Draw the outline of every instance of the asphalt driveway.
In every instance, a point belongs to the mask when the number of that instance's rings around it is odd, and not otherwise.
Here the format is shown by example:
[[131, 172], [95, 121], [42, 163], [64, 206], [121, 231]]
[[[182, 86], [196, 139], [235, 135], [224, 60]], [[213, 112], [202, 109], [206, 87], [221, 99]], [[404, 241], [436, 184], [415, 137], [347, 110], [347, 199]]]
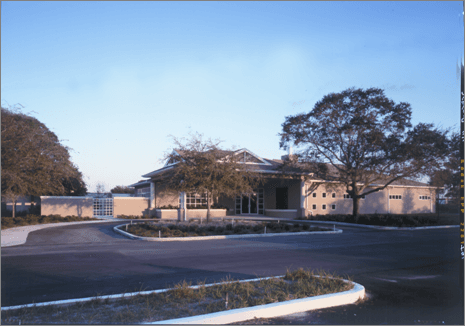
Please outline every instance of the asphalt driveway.
[[99, 294], [110, 294], [164, 288], [182, 280], [214, 282], [229, 276], [240, 279], [284, 274], [286, 270], [300, 267], [324, 270], [350, 276], [357, 282], [365, 286], [369, 300], [358, 305], [327, 309], [289, 317], [290, 319], [270, 321], [274, 323], [378, 324], [412, 324], [426, 322], [443, 324], [463, 324], [463, 294], [459, 286], [459, 267], [461, 263], [459, 247], [459, 229], [446, 229], [405, 231], [386, 231], [345, 227], [343, 234], [282, 236], [267, 238], [234, 239], [188, 242], [145, 242], [128, 239], [113, 232], [112, 227], [122, 222], [112, 223], [84, 224], [43, 229], [30, 233], [25, 244], [14, 247], [2, 248], [2, 306], [93, 296]]

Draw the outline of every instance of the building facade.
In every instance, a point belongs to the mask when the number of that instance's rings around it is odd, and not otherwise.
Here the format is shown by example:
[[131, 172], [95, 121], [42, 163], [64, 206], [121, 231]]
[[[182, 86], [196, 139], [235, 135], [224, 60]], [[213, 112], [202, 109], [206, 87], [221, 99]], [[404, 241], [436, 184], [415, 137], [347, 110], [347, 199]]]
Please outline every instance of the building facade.
[[[280, 169], [286, 157], [280, 160], [272, 159], [264, 159], [245, 149], [241, 149], [228, 154], [239, 155], [244, 158], [240, 163], [252, 165], [256, 173], [261, 173], [262, 181], [251, 194], [239, 194], [232, 198], [217, 198], [216, 203], [227, 208], [227, 215], [264, 216], [288, 218], [304, 217], [310, 215], [341, 214], [352, 214], [353, 199], [347, 194], [342, 184], [314, 177], [312, 173], [297, 172], [287, 173]], [[393, 183], [383, 190], [367, 195], [359, 201], [359, 214], [402, 214], [435, 213], [435, 188], [423, 183], [409, 180], [400, 180]], [[136, 196], [148, 198], [150, 212], [163, 207], [184, 208], [188, 206], [206, 206], [206, 198], [204, 194], [194, 194], [178, 193], [171, 190], [166, 186], [166, 179], [169, 171], [176, 168], [176, 162], [167, 162], [164, 167], [143, 175], [145, 179], [131, 185], [136, 191]]]

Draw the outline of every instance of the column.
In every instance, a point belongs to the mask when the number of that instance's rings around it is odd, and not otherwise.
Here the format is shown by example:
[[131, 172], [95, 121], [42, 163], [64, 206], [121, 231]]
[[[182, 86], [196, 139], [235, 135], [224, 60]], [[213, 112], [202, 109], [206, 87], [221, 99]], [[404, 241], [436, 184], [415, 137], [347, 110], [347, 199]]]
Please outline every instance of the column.
[[305, 198], [306, 194], [305, 193], [305, 179], [302, 179], [300, 185], [300, 205], [299, 216], [302, 217], [306, 217]]
[[150, 190], [149, 207], [150, 209], [154, 209], [155, 207], [155, 184], [154, 182], [150, 182]]

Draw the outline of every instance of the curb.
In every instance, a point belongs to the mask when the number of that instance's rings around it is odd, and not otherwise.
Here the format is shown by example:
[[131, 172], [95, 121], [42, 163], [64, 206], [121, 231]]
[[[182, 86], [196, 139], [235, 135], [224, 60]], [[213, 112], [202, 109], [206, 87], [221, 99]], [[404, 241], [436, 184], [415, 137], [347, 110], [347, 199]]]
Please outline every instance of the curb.
[[[83, 302], [91, 301], [97, 299], [101, 300], [110, 299], [117, 299], [126, 298], [139, 295], [148, 295], [154, 293], [159, 293], [166, 292], [174, 288], [169, 288], [167, 289], [151, 290], [145, 291], [126, 293], [121, 294], [107, 295], [91, 297], [74, 299], [70, 299], [54, 301], [28, 304], [12, 306], [5, 307], [1, 307], [1, 310], [11, 310], [25, 308], [45, 306], [54, 305], [62, 305]], [[241, 283], [265, 280], [273, 278], [281, 278], [285, 276], [280, 274], [280, 276], [257, 278], [256, 279], [238, 280], [237, 282]], [[225, 282], [214, 283], [203, 285], [206, 287], [210, 287], [215, 285], [219, 285], [230, 282]], [[188, 287], [191, 288], [196, 289], [200, 286], [198, 285]]]
[[[326, 308], [354, 303], [360, 299], [365, 298], [365, 288], [361, 285], [352, 281], [355, 287], [351, 290], [341, 292], [280, 302], [251, 307], [235, 309], [208, 314], [182, 318], [145, 323], [142, 324], [227, 324], [249, 320], [256, 318], [273, 318], [305, 311]], [[343, 282], [349, 282], [347, 279]]]
[[346, 226], [365, 228], [377, 229], [384, 230], [415, 230], [430, 229], [453, 228], [459, 227], [459, 225], [447, 225], [435, 226], [413, 227], [388, 227], [378, 226], [359, 224], [343, 222], [329, 221], [306, 220], [296, 220], [294, 221], [298, 221], [310, 223], [317, 223], [330, 224]]
[[207, 240], [226, 239], [241, 238], [264, 237], [281, 236], [298, 235], [321, 234], [335, 234], [344, 232], [340, 229], [336, 229], [333, 231], [317, 231], [303, 232], [281, 233], [253, 234], [233, 235], [204, 236], [192, 237], [175, 237], [167, 238], [145, 237], [137, 236], [124, 231], [118, 228], [130, 224], [122, 224], [114, 227], [113, 229], [115, 232], [132, 239], [147, 241], [186, 241]]
[[[360, 284], [353, 282], [354, 286], [353, 290], [329, 294], [274, 303], [251, 307], [235, 309], [231, 310], [189, 317], [145, 323], [142, 324], [224, 324], [238, 322], [258, 318], [271, 318], [305, 311], [355, 303], [358, 300], [365, 297], [365, 288]], [[155, 290], [129, 293], [125, 294], [110, 295], [86, 298], [64, 300], [5, 307], [1, 307], [1, 311], [32, 307], [69, 304], [89, 301], [97, 299], [115, 299], [140, 295], [146, 295], [154, 293], [159, 293], [168, 291], [173, 289]], [[281, 278], [285, 275], [245, 280], [237, 281], [241, 283], [264, 280], [274, 278]], [[208, 287], [229, 282], [222, 282], [204, 285]], [[189, 288], [197, 288], [200, 286], [196, 285]], [[342, 280], [347, 283], [351, 281]]]

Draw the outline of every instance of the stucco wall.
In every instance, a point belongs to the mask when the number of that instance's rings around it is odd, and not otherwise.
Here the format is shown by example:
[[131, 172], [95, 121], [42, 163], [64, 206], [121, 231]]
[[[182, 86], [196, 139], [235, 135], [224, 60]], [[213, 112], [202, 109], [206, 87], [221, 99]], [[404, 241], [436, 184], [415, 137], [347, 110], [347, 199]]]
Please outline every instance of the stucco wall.
[[155, 182], [155, 197], [154, 195], [155, 202], [155, 207], [157, 208], [170, 205], [177, 207], [179, 206], [179, 193], [168, 189], [167, 188], [166, 186], [159, 182]]
[[113, 217], [117, 217], [121, 215], [126, 215], [143, 216], [144, 214], [148, 215], [148, 211], [149, 199], [142, 197], [113, 197]]
[[[201, 218], [206, 218], [207, 214], [207, 210], [205, 209], [188, 209], [186, 215], [187, 218], [198, 218], [203, 217]], [[226, 209], [210, 209], [211, 217], [222, 217], [226, 216]]]
[[[372, 214], [376, 213], [381, 214], [405, 214], [428, 213], [435, 211], [434, 198], [435, 195], [431, 188], [409, 187], [399, 187], [393, 186], [381, 191], [370, 194], [364, 199], [359, 199], [359, 214]], [[308, 194], [306, 198], [306, 205], [308, 213], [313, 215], [320, 214], [352, 214], [353, 200], [350, 198], [346, 199], [342, 197], [346, 193], [344, 188], [340, 187], [328, 187], [321, 185], [315, 188], [315, 184], [308, 184]], [[403, 199], [393, 199], [389, 200], [389, 194], [394, 195], [401, 195]], [[432, 199], [424, 200], [418, 199], [421, 195], [430, 197]], [[326, 210], [322, 209], [322, 204], [326, 204]], [[331, 197], [334, 191], [336, 194], [336, 198]], [[326, 191], [326, 199], [321, 195]], [[332, 209], [332, 204], [336, 204], [336, 209]], [[316, 193], [316, 197], [313, 197], [313, 193]], [[312, 207], [316, 204], [316, 210]]]
[[166, 209], [160, 210], [162, 209], [156, 209], [155, 211], [155, 215], [157, 218], [164, 219], [178, 219], [178, 210], [176, 209]]
[[93, 198], [88, 197], [84, 197], [48, 196], [41, 196], [41, 215], [53, 215], [70, 216], [89, 217], [93, 217]]
[[[435, 212], [435, 193], [429, 189], [415, 188], [394, 188], [389, 190], [389, 195], [401, 195], [403, 199], [393, 199], [389, 200], [389, 209], [391, 214], [397, 214], [404, 213], [406, 210], [410, 213], [426, 213]], [[418, 196], [427, 196], [431, 198], [426, 200], [420, 200]], [[385, 192], [385, 198], [388, 198], [388, 194]]]

